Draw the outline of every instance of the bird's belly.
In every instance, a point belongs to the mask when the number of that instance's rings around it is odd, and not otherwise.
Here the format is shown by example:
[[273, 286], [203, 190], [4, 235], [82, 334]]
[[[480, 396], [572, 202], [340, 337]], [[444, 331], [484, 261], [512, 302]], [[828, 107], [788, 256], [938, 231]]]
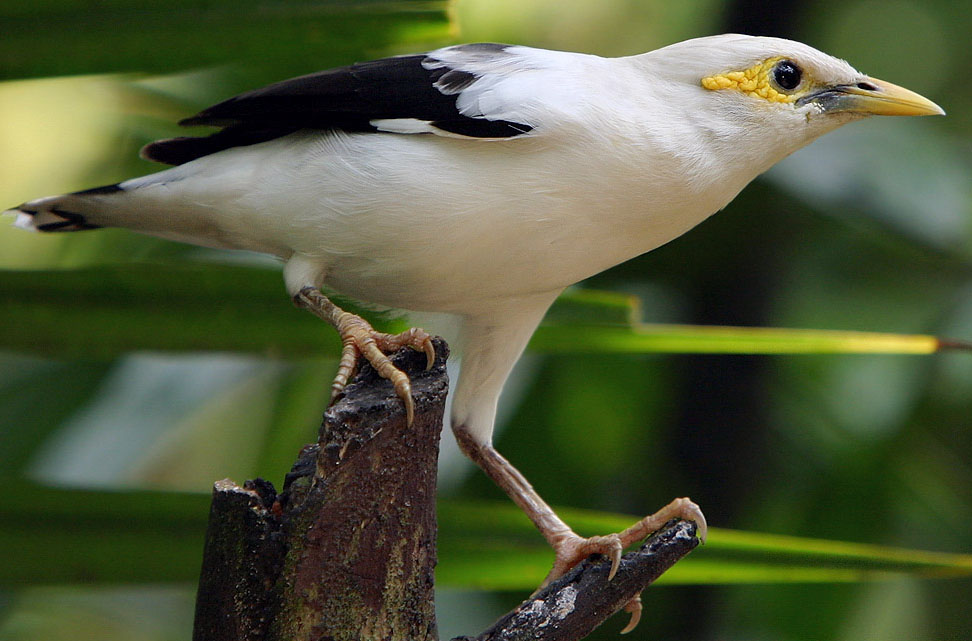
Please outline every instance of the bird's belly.
[[386, 306], [422, 311], [471, 313], [498, 300], [559, 290], [670, 241], [703, 220], [709, 212], [688, 215], [657, 210], [657, 220], [647, 211], [641, 230], [612, 229], [606, 222], [593, 222], [589, 212], [566, 211], [543, 221], [528, 221], [522, 216], [499, 216], [491, 221], [487, 215], [480, 215], [475, 226], [468, 223], [454, 226], [429, 224], [418, 233], [408, 232], [361, 253], [328, 256], [327, 284], [353, 297]]

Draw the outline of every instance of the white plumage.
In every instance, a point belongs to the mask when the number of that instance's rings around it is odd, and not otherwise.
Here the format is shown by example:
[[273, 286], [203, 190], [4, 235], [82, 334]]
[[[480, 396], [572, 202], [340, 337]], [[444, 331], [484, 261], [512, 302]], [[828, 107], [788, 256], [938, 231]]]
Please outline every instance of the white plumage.
[[[29, 202], [16, 209], [19, 226], [53, 232], [109, 225], [201, 245], [264, 251], [284, 260], [287, 291], [297, 298], [304, 288], [326, 286], [367, 302], [409, 310], [451, 313], [461, 320], [462, 370], [454, 398], [452, 423], [463, 449], [524, 508], [558, 552], [553, 576], [593, 551], [612, 551], [629, 538], [593, 541], [577, 538], [489, 443], [502, 384], [549, 305], [565, 287], [674, 239], [726, 205], [748, 182], [782, 158], [836, 127], [871, 113], [910, 115], [942, 113], [936, 105], [906, 90], [867, 77], [845, 63], [797, 42], [728, 34], [688, 41], [638, 56], [617, 59], [504, 45], [466, 45], [371, 63], [279, 83], [210, 108], [188, 122], [226, 127], [210, 139], [163, 141], [147, 147], [147, 156], [180, 166], [114, 186]], [[685, 501], [673, 510], [701, 521], [697, 508]]]

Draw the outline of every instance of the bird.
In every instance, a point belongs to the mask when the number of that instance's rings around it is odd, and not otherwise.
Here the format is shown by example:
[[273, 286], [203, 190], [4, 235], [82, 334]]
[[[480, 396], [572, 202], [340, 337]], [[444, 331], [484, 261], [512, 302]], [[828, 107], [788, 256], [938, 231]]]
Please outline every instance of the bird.
[[[115, 184], [29, 201], [10, 210], [18, 227], [41, 232], [65, 232], [114, 227], [203, 246], [263, 252], [282, 260], [285, 286], [293, 301], [336, 327], [344, 347], [332, 391], [338, 396], [362, 357], [392, 383], [411, 423], [414, 409], [408, 376], [394, 367], [385, 354], [407, 345], [434, 357], [430, 333], [416, 327], [395, 336], [375, 331], [365, 320], [336, 306], [325, 292], [334, 291], [368, 304], [409, 311], [442, 313], [458, 321], [461, 365], [451, 411], [451, 426], [460, 447], [523, 510], [554, 550], [555, 561], [544, 583], [559, 577], [592, 553], [607, 555], [614, 576], [623, 550], [675, 516], [695, 522], [702, 541], [708, 528], [699, 506], [683, 497], [621, 532], [585, 538], [575, 533], [491, 442], [502, 386], [549, 306], [566, 287], [673, 240], [726, 206], [748, 183], [783, 158], [842, 125], [874, 115], [906, 116], [945, 115], [941, 107], [916, 93], [859, 72], [848, 63], [800, 42], [728, 33], [686, 40], [643, 54], [616, 58], [495, 43], [465, 44], [355, 64], [286, 80], [234, 96], [180, 122], [184, 125], [217, 127], [214, 133], [160, 140], [144, 146], [141, 156], [173, 167]], [[638, 597], [626, 605], [632, 630], [642, 610]]]

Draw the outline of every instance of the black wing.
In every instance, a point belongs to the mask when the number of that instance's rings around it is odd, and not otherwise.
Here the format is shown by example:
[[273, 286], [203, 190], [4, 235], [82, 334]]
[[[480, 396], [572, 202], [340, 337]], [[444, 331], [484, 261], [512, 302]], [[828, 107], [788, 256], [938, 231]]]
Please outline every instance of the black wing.
[[[524, 123], [465, 116], [458, 111], [456, 102], [463, 89], [473, 84], [479, 77], [475, 72], [454, 69], [427, 54], [388, 58], [320, 72], [283, 81], [233, 97], [179, 123], [186, 126], [203, 125], [222, 127], [220, 131], [206, 137], [185, 137], [152, 142], [142, 150], [142, 156], [150, 160], [176, 165], [232, 147], [255, 144], [281, 137], [302, 129], [337, 130], [352, 132], [377, 132], [373, 121], [411, 119], [448, 134], [478, 138], [509, 138], [529, 132], [533, 127]], [[503, 54], [508, 46], [495, 44], [453, 46], [452, 51], [479, 57]]]

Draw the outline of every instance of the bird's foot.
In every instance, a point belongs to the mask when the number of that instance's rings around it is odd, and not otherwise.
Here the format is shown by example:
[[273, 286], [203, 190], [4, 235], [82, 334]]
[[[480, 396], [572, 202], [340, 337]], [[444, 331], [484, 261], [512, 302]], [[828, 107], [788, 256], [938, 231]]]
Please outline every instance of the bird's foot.
[[[553, 567], [541, 586], [542, 587], [562, 576], [590, 555], [601, 554], [608, 558], [611, 564], [607, 580], [613, 579], [619, 567], [623, 550], [628, 547], [642, 540], [675, 518], [694, 522], [697, 527], [697, 536], [703, 544], [707, 535], [707, 527], [706, 520], [699, 506], [687, 498], [677, 498], [655, 513], [645, 517], [621, 532], [612, 534], [583, 538], [570, 530], [555, 537], [551, 541], [556, 556]], [[621, 633], [627, 633], [634, 629], [640, 619], [642, 607], [640, 595], [631, 599], [623, 609], [631, 614], [630, 621]]]
[[399, 334], [393, 335], [374, 330], [369, 323], [359, 316], [345, 312], [338, 320], [337, 328], [342, 338], [343, 348], [338, 370], [332, 385], [332, 401], [340, 396], [356, 369], [359, 356], [363, 356], [381, 377], [391, 381], [397, 394], [405, 404], [407, 425], [411, 425], [414, 419], [414, 404], [411, 393], [410, 381], [407, 375], [395, 366], [386, 355], [406, 346], [425, 352], [427, 359], [427, 368], [431, 368], [435, 358], [434, 348], [429, 334], [420, 328], [411, 328]]
[[332, 385], [332, 401], [339, 397], [356, 370], [359, 356], [364, 357], [380, 376], [392, 382], [397, 395], [405, 404], [407, 425], [411, 425], [414, 418], [414, 405], [409, 377], [394, 365], [386, 354], [406, 346], [424, 352], [427, 358], [427, 368], [431, 368], [436, 357], [430, 334], [421, 329], [411, 328], [399, 334], [389, 334], [377, 331], [363, 318], [340, 309], [316, 288], [306, 287], [295, 296], [296, 304], [309, 310], [330, 323], [336, 328], [341, 338], [343, 347], [338, 370]]
[[592, 554], [602, 554], [612, 562], [607, 580], [612, 580], [618, 570], [623, 550], [658, 530], [670, 520], [677, 519], [696, 522], [697, 535], [704, 544], [707, 533], [706, 519], [697, 504], [687, 498], [677, 498], [657, 512], [647, 516], [621, 532], [612, 534], [583, 538], [570, 530], [554, 539], [551, 543], [556, 553], [554, 565], [543, 584], [545, 585], [567, 573], [571, 569]]

